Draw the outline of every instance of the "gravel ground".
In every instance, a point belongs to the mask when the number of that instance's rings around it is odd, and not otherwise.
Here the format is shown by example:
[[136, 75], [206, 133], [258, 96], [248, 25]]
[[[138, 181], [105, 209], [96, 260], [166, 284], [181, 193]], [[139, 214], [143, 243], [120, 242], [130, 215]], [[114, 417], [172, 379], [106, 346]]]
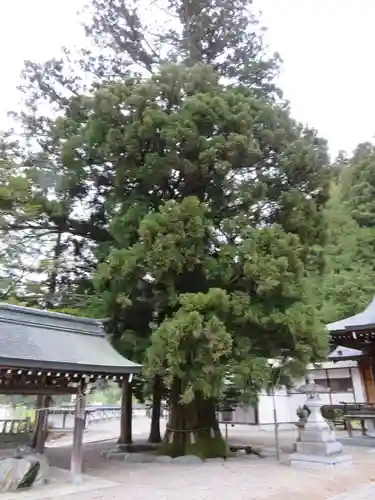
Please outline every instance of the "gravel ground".
[[370, 484], [360, 488], [354, 492], [352, 491], [348, 493], [344, 493], [334, 497], [329, 500], [373, 500], [375, 497], [375, 486], [374, 484]]
[[[118, 435], [118, 423], [113, 422], [97, 426], [85, 434], [84, 459], [84, 473], [96, 478], [95, 489], [84, 491], [78, 488], [72, 494], [72, 488], [53, 488], [47, 497], [43, 493], [43, 500], [122, 500], [127, 497], [136, 500], [175, 500], [176, 496], [183, 500], [301, 500], [375, 500], [375, 449], [371, 453], [365, 448], [346, 447], [346, 452], [353, 456], [353, 468], [327, 472], [310, 472], [298, 470], [279, 463], [272, 457], [261, 459], [255, 456], [243, 456], [231, 459], [223, 463], [207, 463], [202, 465], [160, 464], [155, 463], [139, 464], [105, 459], [101, 456], [101, 452], [113, 449], [116, 443], [108, 439]], [[229, 427], [229, 436], [232, 443], [260, 446], [269, 451], [274, 447], [274, 438], [272, 432], [263, 432], [247, 426]], [[61, 469], [69, 469], [71, 437], [67, 436], [46, 451], [52, 465]], [[295, 437], [295, 432], [283, 432], [279, 435], [284, 459], [291, 450]], [[147, 438], [148, 420], [141, 418], [134, 421], [134, 435], [138, 438]], [[93, 480], [88, 478], [87, 487]], [[40, 500], [31, 496], [27, 499]], [[99, 439], [107, 441], [92, 442]]]
[[[355, 463], [352, 469], [326, 473], [308, 472], [297, 470], [277, 463], [274, 459], [242, 458], [233, 459], [223, 464], [215, 463], [193, 466], [150, 464], [136, 464], [111, 461], [100, 458], [97, 447], [93, 445], [90, 450], [86, 449], [86, 471], [91, 475], [120, 483], [116, 486], [86, 493], [82, 492], [75, 494], [64, 496], [64, 500], [123, 500], [125, 491], [127, 498], [134, 500], [174, 500], [178, 494], [180, 500], [232, 500], [254, 500], [258, 499], [277, 500], [301, 500], [326, 500], [342, 493], [350, 492], [344, 500], [356, 500], [353, 490], [358, 489], [375, 480], [374, 467], [374, 457], [361, 450], [351, 450]], [[368, 500], [362, 494], [361, 500]], [[368, 499], [374, 499], [374, 493]]]
[[[353, 468], [328, 472], [308, 472], [294, 469], [276, 462], [274, 458], [260, 459], [254, 456], [231, 459], [224, 463], [208, 463], [201, 465], [139, 464], [119, 462], [102, 458], [100, 452], [114, 448], [116, 442], [103, 442], [85, 444], [84, 465], [85, 473], [119, 484], [112, 487], [62, 496], [62, 500], [123, 500], [124, 496], [133, 500], [174, 500], [178, 495], [181, 500], [301, 500], [375, 500], [375, 453], [370, 453], [364, 448], [346, 447], [346, 452], [352, 454], [354, 463]], [[271, 447], [273, 443], [272, 433], [262, 432], [240, 428], [230, 428], [231, 441], [244, 442]], [[51, 463], [58, 467], [69, 468], [69, 448], [56, 447], [48, 451]], [[289, 451], [295, 435], [284, 431], [281, 435], [281, 442], [284, 452]], [[55, 495], [47, 500], [57, 500]]]

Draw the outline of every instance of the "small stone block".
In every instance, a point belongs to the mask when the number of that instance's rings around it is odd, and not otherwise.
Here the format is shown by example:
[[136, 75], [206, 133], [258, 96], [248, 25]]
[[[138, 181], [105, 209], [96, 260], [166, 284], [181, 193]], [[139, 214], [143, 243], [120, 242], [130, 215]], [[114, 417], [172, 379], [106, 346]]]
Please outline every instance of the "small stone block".
[[107, 453], [105, 457], [105, 458], [113, 460], [118, 460], [123, 461], [128, 454], [127, 453], [114, 450], [115, 451], [109, 452]]
[[225, 459], [220, 457], [216, 457], [218, 458], [209, 458], [205, 460], [205, 463], [224, 463]]
[[136, 463], [150, 463], [154, 462], [156, 457], [152, 455], [143, 453], [129, 453], [125, 455], [123, 459], [125, 462]]
[[174, 458], [173, 461], [174, 464], [195, 465], [199, 465], [203, 463], [203, 460], [199, 457], [195, 455], [184, 455], [186, 456], [182, 456]]
[[236, 456], [242, 456], [246, 455], [246, 450], [244, 449], [240, 449], [236, 451]]
[[161, 463], [165, 464], [173, 462], [172, 461], [172, 457], [165, 455], [160, 455], [155, 458], [155, 462], [157, 463]]

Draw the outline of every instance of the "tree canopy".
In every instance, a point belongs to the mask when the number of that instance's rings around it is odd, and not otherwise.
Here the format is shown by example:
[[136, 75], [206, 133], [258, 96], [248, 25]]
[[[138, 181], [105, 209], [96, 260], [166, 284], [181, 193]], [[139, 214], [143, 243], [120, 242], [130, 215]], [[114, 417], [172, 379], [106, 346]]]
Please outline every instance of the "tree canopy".
[[161, 2], [153, 3], [160, 21], [155, 25], [146, 24], [143, 14], [144, 4], [138, 1], [132, 2], [125, 0], [92, 0], [89, 6], [90, 17], [85, 26], [86, 32], [96, 45], [110, 50], [113, 75], [123, 75], [134, 66], [150, 73], [157, 71], [160, 65], [168, 63], [181, 63], [190, 67], [200, 63], [211, 65], [217, 74], [226, 78], [236, 85], [244, 85], [256, 94], [272, 96], [280, 93], [275, 84], [275, 77], [279, 69], [280, 59], [278, 54], [268, 55], [263, 40], [263, 30], [252, 0], [168, 0], [165, 5]]

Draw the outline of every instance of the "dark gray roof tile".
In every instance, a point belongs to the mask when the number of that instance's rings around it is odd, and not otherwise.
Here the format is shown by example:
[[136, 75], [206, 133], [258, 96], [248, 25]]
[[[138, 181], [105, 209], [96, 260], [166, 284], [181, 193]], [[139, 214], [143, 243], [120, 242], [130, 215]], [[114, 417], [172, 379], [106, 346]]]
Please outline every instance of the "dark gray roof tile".
[[0, 366], [26, 368], [36, 368], [54, 370], [66, 370], [82, 372], [117, 374], [133, 373], [140, 371], [140, 365], [132, 362], [120, 355], [111, 345], [106, 338], [102, 323], [97, 320], [93, 320], [6, 304], [0, 304]]

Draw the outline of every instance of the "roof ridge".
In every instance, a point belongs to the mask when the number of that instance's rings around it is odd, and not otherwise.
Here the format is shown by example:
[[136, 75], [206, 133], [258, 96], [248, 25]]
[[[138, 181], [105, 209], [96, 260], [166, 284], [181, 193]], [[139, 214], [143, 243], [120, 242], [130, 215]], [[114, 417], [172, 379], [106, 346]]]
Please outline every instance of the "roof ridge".
[[54, 329], [59, 331], [72, 332], [94, 336], [101, 336], [105, 337], [105, 333], [102, 322], [96, 319], [78, 317], [61, 313], [58, 313], [8, 304], [0, 303], [0, 324], [11, 323], [25, 326]]
[[29, 315], [33, 315], [37, 316], [48, 317], [56, 319], [62, 319], [78, 323], [95, 324], [97, 325], [102, 323], [105, 320], [99, 320], [99, 319], [76, 316], [69, 314], [41, 309], [33, 308], [11, 304], [4, 302], [0, 302], [0, 319], [1, 317], [1, 311], [8, 311], [17, 312]]
[[76, 328], [68, 328], [57, 324], [49, 323], [44, 323], [42, 324], [35, 321], [23, 320], [18, 319], [6, 318], [0, 316], [0, 324], [7, 323], [20, 325], [34, 327], [40, 327], [67, 332], [77, 333], [79, 334], [88, 335], [96, 337], [106, 337], [104, 329], [93, 331]]

